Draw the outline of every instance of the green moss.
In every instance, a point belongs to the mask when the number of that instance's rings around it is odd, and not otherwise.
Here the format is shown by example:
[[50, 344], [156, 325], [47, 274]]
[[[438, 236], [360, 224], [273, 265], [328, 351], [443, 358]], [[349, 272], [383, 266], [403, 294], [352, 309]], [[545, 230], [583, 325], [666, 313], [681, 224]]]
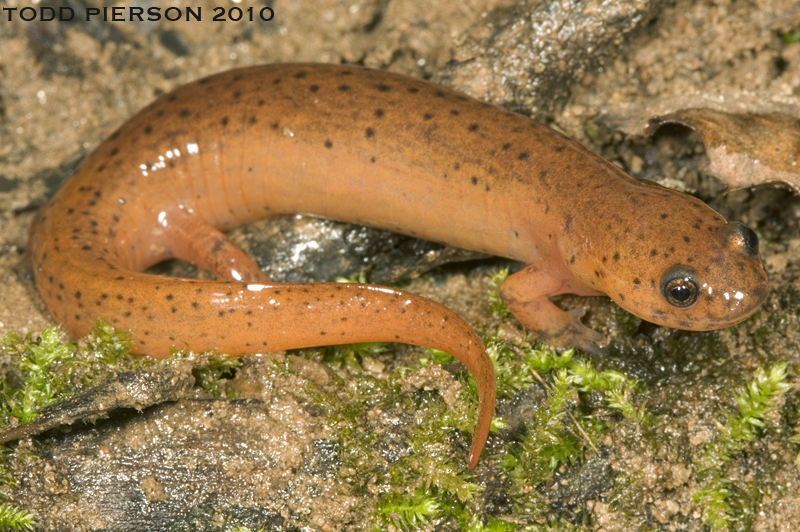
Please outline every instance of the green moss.
[[793, 44], [800, 42], [800, 28], [799, 28], [781, 35], [783, 41], [785, 45]]
[[34, 530], [35, 520], [35, 516], [31, 513], [25, 510], [20, 509], [6, 503], [0, 503], [0, 530], [25, 531], [29, 531]]
[[16, 378], [3, 380], [1, 422], [7, 426], [13, 416], [21, 423], [28, 423], [37, 417], [40, 410], [72, 396], [84, 387], [91, 386], [115, 373], [142, 364], [130, 355], [128, 335], [114, 331], [107, 323], [100, 321], [81, 345], [69, 341], [59, 327], [52, 327], [42, 331], [35, 339], [31, 334], [22, 340], [16, 333], [8, 333], [0, 342], [0, 355], [8, 360], [16, 372]]
[[326, 347], [322, 348], [322, 361], [335, 369], [339, 369], [345, 366], [355, 371], [361, 371], [364, 358], [387, 352], [387, 344], [380, 342], [364, 342], [366, 343], [346, 344]]
[[[438, 515], [441, 510], [440, 505], [436, 498], [431, 496], [424, 490], [418, 490], [411, 494], [393, 494], [384, 498], [379, 505], [377, 512], [383, 521], [391, 523], [396, 527], [405, 530], [415, 528], [428, 523], [430, 518]], [[383, 529], [376, 526], [375, 531]]]
[[[101, 384], [120, 372], [134, 370], [148, 364], [159, 363], [152, 359], [130, 355], [129, 334], [116, 331], [102, 320], [97, 322], [88, 336], [78, 342], [70, 341], [59, 327], [51, 327], [36, 335], [30, 334], [23, 338], [12, 332], [0, 339], [0, 356], [6, 365], [7, 371], [0, 390], [0, 428], [6, 427], [15, 419], [20, 423], [27, 423], [36, 419], [42, 409], [70, 398], [88, 388]], [[213, 394], [219, 394], [220, 380], [240, 363], [235, 357], [211, 357], [209, 365], [198, 366], [194, 371], [199, 385]], [[29, 512], [4, 502], [0, 504], [0, 530], [29, 530], [33, 528], [35, 517]], [[5, 444], [0, 449], [0, 488], [17, 482], [9, 466], [12, 460], [24, 460], [25, 456]], [[189, 355], [188, 351], [181, 351], [161, 363], [170, 363], [179, 357]]]
[[242, 363], [241, 357], [237, 357], [226, 355], [215, 355], [209, 358], [208, 363], [194, 368], [192, 373], [198, 385], [205, 391], [214, 397], [221, 397], [232, 398], [236, 395], [231, 392], [223, 394], [223, 384], [227, 378], [231, 377], [237, 368], [241, 367]]
[[714, 531], [730, 530], [733, 522], [752, 518], [756, 501], [748, 494], [758, 491], [752, 482], [735, 485], [726, 474], [726, 468], [747, 448], [748, 444], [756, 441], [760, 431], [765, 428], [764, 418], [777, 408], [779, 398], [791, 390], [791, 384], [787, 382], [786, 364], [778, 364], [765, 371], [759, 366], [754, 377], [736, 397], [738, 413], [726, 413], [723, 421], [718, 423], [718, 435], [704, 446], [694, 464], [698, 487], [694, 495], [694, 500], [704, 512], [704, 522]]
[[[541, 395], [524, 427], [516, 427], [513, 437], [500, 433], [507, 443], [501, 451], [495, 438], [484, 452], [479, 465], [481, 483], [466, 466], [465, 456], [476, 415], [477, 391], [475, 380], [464, 371], [456, 375], [463, 388], [457, 402], [449, 407], [436, 391], [404, 391], [402, 378], [433, 363], [450, 364], [454, 359], [446, 353], [428, 349], [420, 362], [397, 370], [386, 378], [376, 378], [361, 371], [363, 359], [389, 348], [383, 344], [363, 344], [321, 349], [304, 353], [337, 368], [330, 384], [323, 387], [305, 378], [307, 396], [326, 410], [326, 420], [340, 445], [343, 476], [365, 503], [362, 511], [372, 514], [376, 529], [385, 530], [389, 525], [407, 531], [429, 524], [468, 531], [586, 531], [590, 525], [580, 507], [565, 515], [574, 522], [553, 519], [551, 491], [564, 471], [588, 465], [598, 441], [621, 423], [652, 447], [661, 445], [644, 402], [645, 389], [636, 381], [617, 371], [601, 371], [572, 351], [560, 353], [538, 346], [516, 345], [491, 334], [483, 334], [487, 350], [495, 366], [499, 404], [532, 395], [534, 387]], [[13, 376], [4, 383], [4, 418], [33, 416], [42, 408], [107, 375], [143, 363], [127, 354], [127, 339], [100, 323], [90, 338], [76, 344], [67, 341], [57, 328], [42, 332], [39, 340], [8, 335], [0, 348], [11, 364]], [[734, 526], [742, 531], [753, 516], [766, 478], [751, 482], [730, 482], [725, 473], [766, 429], [764, 420], [788, 389], [785, 365], [760, 371], [737, 397], [737, 412], [724, 415], [719, 425], [719, 434], [700, 451], [693, 465], [698, 483], [695, 500], [711, 530], [727, 530]], [[636, 501], [641, 488], [635, 474], [615, 479], [602, 499], [628, 520], [630, 530], [645, 530], [647, 521]], [[221, 381], [240, 364], [239, 358], [219, 357], [194, 372], [199, 384], [211, 394], [222, 394]], [[484, 486], [499, 483], [511, 503], [503, 514], [486, 515]], [[375, 412], [390, 413], [401, 421], [388, 436], [370, 425]], [[275, 362], [276, 373], [291, 372], [288, 362]], [[493, 423], [494, 432], [508, 428], [498, 416]], [[800, 427], [792, 440], [800, 444]], [[694, 335], [699, 342], [707, 336]]]
[[505, 280], [508, 277], [509, 273], [507, 268], [503, 268], [492, 274], [490, 278], [490, 282], [492, 286], [487, 295], [490, 306], [493, 312], [502, 320], [506, 320], [512, 317], [511, 313], [505, 305], [500, 296], [499, 290], [500, 286]]
[[[634, 404], [641, 386], [634, 380], [614, 371], [599, 371], [590, 363], [576, 357], [574, 350], [560, 353], [541, 347], [520, 347], [491, 336], [484, 338], [488, 353], [495, 366], [498, 398], [511, 399], [535, 386], [546, 388], [546, 400], [527, 425], [527, 433], [507, 451], [493, 457], [486, 449], [481, 459], [482, 466], [491, 468], [493, 460], [499, 460], [510, 487], [509, 495], [515, 502], [514, 510], [509, 516], [487, 516], [476, 503], [483, 490], [466, 467], [464, 451], [476, 417], [477, 386], [473, 378], [465, 373], [458, 374], [463, 387], [459, 400], [449, 408], [438, 393], [420, 391], [410, 394], [401, 390], [402, 378], [433, 363], [450, 364], [454, 359], [446, 353], [428, 349], [419, 364], [399, 369], [384, 380], [360, 372], [358, 364], [336, 364], [349, 375], [341, 381], [338, 376], [327, 391], [310, 381], [307, 386], [312, 400], [326, 408], [328, 423], [342, 446], [341, 459], [349, 481], [360, 494], [378, 494], [374, 514], [375, 530], [384, 530], [390, 525], [402, 530], [412, 530], [426, 523], [449, 521], [451, 526], [464, 530], [586, 530], [579, 526], [557, 521], [520, 528], [518, 523], [534, 523], [546, 518], [549, 506], [538, 488], [560, 467], [583, 462], [585, 452], [609, 427], [595, 416], [581, 413], [577, 407], [579, 396], [590, 394], [602, 398], [607, 408], [619, 412], [628, 422], [646, 424], [649, 420], [644, 406]], [[406, 436], [399, 438], [407, 445], [389, 462], [376, 449], [387, 447], [386, 436], [370, 428], [370, 411], [414, 413], [413, 423], [405, 424]], [[493, 427], [500, 430], [506, 426], [497, 417]], [[309, 355], [319, 358], [316, 350]]]
[[514, 494], [517, 500], [517, 509], [528, 519], [536, 519], [542, 516], [547, 507], [541, 495], [533, 488], [550, 477], [559, 465], [575, 463], [583, 458], [583, 454], [579, 439], [565, 428], [565, 420], [569, 404], [577, 393], [575, 386], [576, 378], [565, 369], [559, 369], [555, 373], [550, 384], [551, 390], [543, 407], [536, 410], [534, 417], [528, 426], [528, 431], [517, 448], [512, 451], [514, 461], [509, 463], [511, 467], [508, 473], [514, 482]]

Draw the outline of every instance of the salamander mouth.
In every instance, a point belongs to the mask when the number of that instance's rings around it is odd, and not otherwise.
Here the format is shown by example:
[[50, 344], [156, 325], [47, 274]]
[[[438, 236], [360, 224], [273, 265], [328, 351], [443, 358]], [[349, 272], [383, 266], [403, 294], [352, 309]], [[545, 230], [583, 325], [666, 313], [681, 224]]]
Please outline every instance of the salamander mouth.
[[755, 313], [761, 306], [767, 294], [767, 289], [759, 287], [748, 294], [741, 292], [724, 293], [719, 296], [725, 304], [720, 308], [712, 310], [708, 309], [704, 312], [702, 308], [702, 302], [695, 308], [688, 308], [682, 313], [679, 309], [675, 314], [675, 324], [663, 323], [666, 325], [686, 330], [703, 331], [715, 330], [732, 326], [744, 321]]

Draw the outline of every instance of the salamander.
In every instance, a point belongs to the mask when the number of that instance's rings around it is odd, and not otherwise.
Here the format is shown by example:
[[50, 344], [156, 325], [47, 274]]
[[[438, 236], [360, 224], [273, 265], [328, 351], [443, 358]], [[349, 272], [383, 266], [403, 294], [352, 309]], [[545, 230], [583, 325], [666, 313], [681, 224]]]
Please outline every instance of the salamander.
[[[278, 64], [233, 70], [193, 82], [158, 98], [100, 144], [37, 215], [29, 237], [28, 256], [38, 289], [52, 317], [74, 336], [85, 335], [99, 317], [131, 333], [133, 352], [163, 358], [172, 346], [240, 354], [366, 341], [393, 341], [434, 347], [453, 354], [476, 377], [479, 389], [479, 414], [468, 463], [474, 467], [487, 436], [495, 403], [493, 367], [478, 336], [463, 319], [443, 306], [402, 290], [365, 284], [273, 282], [222, 233], [240, 225], [279, 214], [303, 213], [376, 227], [524, 262], [524, 269], [507, 277], [500, 288], [501, 297], [518, 321], [551, 344], [596, 351], [606, 338], [580, 322], [581, 311], [564, 312], [549, 300], [559, 294], [607, 295], [622, 308], [655, 324], [704, 331], [733, 325], [754, 313], [765, 297], [768, 287], [755, 233], [740, 223], [730, 223], [698, 199], [631, 176], [576, 142], [531, 119], [424, 80], [353, 66], [314, 64]], [[180, 258], [216, 273], [217, 281], [163, 277], [142, 273], [147, 267], [169, 258]]]

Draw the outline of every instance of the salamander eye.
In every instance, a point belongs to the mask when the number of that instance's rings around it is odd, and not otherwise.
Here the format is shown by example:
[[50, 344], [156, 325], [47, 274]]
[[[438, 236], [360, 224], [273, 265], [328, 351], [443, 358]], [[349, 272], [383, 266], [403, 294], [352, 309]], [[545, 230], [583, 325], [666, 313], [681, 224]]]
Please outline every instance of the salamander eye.
[[755, 232], [743, 224], [738, 222], [731, 222], [729, 226], [728, 232], [731, 245], [736, 246], [743, 246], [746, 253], [751, 256], [754, 256], [758, 255], [759, 249], [759, 239]]
[[759, 241], [758, 237], [754, 231], [747, 227], [743, 226], [743, 230], [744, 241], [748, 255], [757, 255], [759, 251]]
[[663, 277], [661, 285], [662, 294], [666, 301], [671, 305], [680, 308], [685, 308], [691, 305], [697, 300], [699, 293], [698, 287], [694, 273], [691, 269], [684, 266], [677, 266], [668, 271]]

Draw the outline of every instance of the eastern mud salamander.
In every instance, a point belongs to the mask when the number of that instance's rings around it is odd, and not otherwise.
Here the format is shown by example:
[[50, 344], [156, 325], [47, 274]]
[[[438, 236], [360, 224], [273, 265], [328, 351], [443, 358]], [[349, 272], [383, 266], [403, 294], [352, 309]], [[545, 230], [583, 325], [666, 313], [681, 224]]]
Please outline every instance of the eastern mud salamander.
[[[452, 353], [476, 376], [480, 392], [479, 417], [468, 462], [474, 466], [488, 433], [494, 406], [494, 371], [480, 340], [465, 320], [443, 306], [399, 290], [368, 285], [330, 283], [288, 284], [271, 282], [222, 232], [258, 219], [284, 213], [305, 213], [382, 228], [459, 247], [524, 261], [526, 268], [508, 277], [500, 288], [504, 302], [521, 323], [552, 344], [595, 350], [605, 337], [579, 323], [580, 312], [563, 312], [548, 299], [558, 294], [607, 295], [623, 308], [653, 323], [703, 331], [735, 324], [755, 312], [768, 292], [755, 234], [740, 223], [731, 223], [693, 197], [633, 178], [579, 144], [534, 121], [426, 81], [358, 67], [315, 64], [281, 64], [240, 69], [201, 79], [163, 96], [137, 114], [99, 146], [40, 211], [32, 229], [28, 251], [37, 286], [53, 317], [75, 336], [85, 335], [99, 317], [132, 334], [134, 352], [163, 358], [172, 346], [239, 354], [364, 341], [394, 341], [434, 347]], [[214, 272], [220, 281], [167, 278], [139, 272], [167, 258], [182, 258]]]

